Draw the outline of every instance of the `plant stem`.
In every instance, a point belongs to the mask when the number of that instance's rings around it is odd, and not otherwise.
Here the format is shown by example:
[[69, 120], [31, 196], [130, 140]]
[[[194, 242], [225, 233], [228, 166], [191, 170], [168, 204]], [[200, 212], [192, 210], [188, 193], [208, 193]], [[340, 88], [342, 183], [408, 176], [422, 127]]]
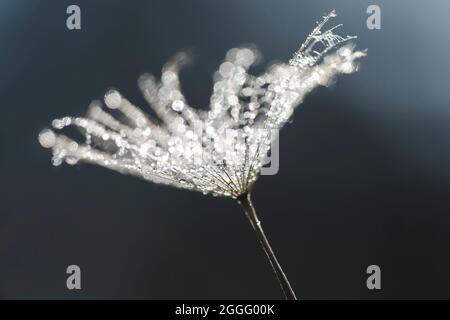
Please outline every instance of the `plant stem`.
[[252, 226], [256, 232], [260, 242], [265, 252], [269, 259], [286, 299], [289, 300], [298, 300], [292, 288], [275, 255], [269, 242], [268, 241], [257, 215], [251, 200], [250, 192], [240, 196], [238, 199], [244, 210]]

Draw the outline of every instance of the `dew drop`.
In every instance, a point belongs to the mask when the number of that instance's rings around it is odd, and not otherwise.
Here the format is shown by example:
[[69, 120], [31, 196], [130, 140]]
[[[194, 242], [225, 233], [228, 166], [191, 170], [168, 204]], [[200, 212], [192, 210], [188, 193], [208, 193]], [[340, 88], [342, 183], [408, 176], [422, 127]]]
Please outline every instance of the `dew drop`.
[[180, 100], [175, 100], [172, 104], [172, 109], [177, 112], [181, 112], [184, 108], [184, 102]]
[[78, 159], [74, 157], [67, 157], [65, 160], [68, 165], [76, 165], [78, 163]]
[[56, 142], [56, 137], [53, 131], [48, 129], [46, 129], [40, 132], [38, 139], [42, 147], [46, 148], [50, 148], [54, 146]]
[[104, 100], [106, 104], [109, 108], [114, 109], [119, 108], [122, 102], [122, 97], [120, 93], [116, 90], [112, 89], [105, 94], [104, 99]]
[[53, 166], [58, 166], [62, 164], [63, 159], [64, 158], [59, 156], [55, 156], [52, 158], [52, 162]]

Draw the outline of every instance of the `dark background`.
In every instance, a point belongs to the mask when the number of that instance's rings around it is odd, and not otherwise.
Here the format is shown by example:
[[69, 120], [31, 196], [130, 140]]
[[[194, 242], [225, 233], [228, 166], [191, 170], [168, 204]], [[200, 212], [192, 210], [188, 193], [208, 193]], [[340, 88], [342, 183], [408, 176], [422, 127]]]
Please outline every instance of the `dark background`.
[[[449, 1], [302, 1], [298, 0], [156, 1], [46, 1], [0, 0], [0, 298], [15, 298], [214, 299], [278, 299], [282, 296], [270, 266], [237, 202], [160, 186], [91, 165], [51, 167], [50, 153], [39, 146], [36, 135], [56, 117], [84, 114], [91, 100], [101, 98], [108, 87], [116, 87], [134, 103], [146, 108], [135, 81], [145, 71], [158, 74], [165, 61], [181, 48], [194, 48], [197, 62], [182, 74], [182, 85], [191, 105], [206, 107], [212, 87], [211, 75], [230, 47], [255, 42], [265, 57], [262, 65], [275, 59], [288, 60], [321, 16], [335, 7], [340, 15], [333, 22], [344, 23], [344, 33], [358, 35], [357, 48], [369, 50], [357, 74], [340, 77], [333, 87], [316, 89], [295, 113], [295, 121], [283, 130], [280, 141], [280, 172], [274, 176], [263, 176], [256, 185], [253, 198], [266, 232], [300, 299], [450, 298], [450, 234], [450, 89], [450, 31], [448, 17]], [[69, 291], [66, 287], [66, 267], [74, 263], [82, 268], [82, 291]], [[382, 291], [369, 291], [366, 287], [366, 267], [374, 263], [382, 269]], [[67, 5], [78, 4], [82, 12], [82, 31], [66, 30]], [[381, 30], [366, 29], [367, 5], [378, 4], [381, 8]]]

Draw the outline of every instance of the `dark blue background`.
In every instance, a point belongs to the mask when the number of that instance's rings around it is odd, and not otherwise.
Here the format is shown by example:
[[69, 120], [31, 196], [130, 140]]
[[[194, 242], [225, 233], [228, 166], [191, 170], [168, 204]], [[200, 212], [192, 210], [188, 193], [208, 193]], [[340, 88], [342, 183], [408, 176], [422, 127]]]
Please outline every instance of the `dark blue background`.
[[[166, 60], [179, 49], [194, 48], [197, 62], [182, 75], [182, 86], [192, 106], [206, 107], [212, 87], [211, 75], [230, 47], [255, 42], [265, 56], [264, 64], [275, 59], [288, 60], [319, 18], [334, 8], [340, 13], [335, 22], [344, 24], [345, 33], [358, 35], [357, 48], [369, 48], [359, 73], [341, 77], [333, 87], [316, 89], [295, 113], [295, 121], [283, 130], [280, 141], [280, 173], [260, 178], [252, 195], [261, 220], [299, 298], [450, 298], [450, 254], [448, 249], [450, 222], [450, 62], [449, 1], [302, 1], [298, 0], [156, 1], [47, 1], [0, 0], [0, 298], [171, 298], [236, 299], [282, 298], [271, 269], [242, 210], [233, 200], [221, 199], [155, 185], [91, 165], [51, 167], [50, 154], [39, 146], [36, 135], [56, 117], [83, 114], [91, 100], [101, 98], [108, 87], [115, 87], [136, 104], [146, 108], [135, 81], [145, 71], [157, 74]], [[82, 291], [76, 292], [66, 290], [66, 266], [77, 263], [82, 269]], [[382, 291], [366, 290], [366, 266], [377, 263], [382, 268]], [[82, 12], [82, 31], [66, 30], [66, 7], [78, 3]], [[370, 3], [381, 6], [382, 29], [373, 31], [366, 29], [366, 8]]]

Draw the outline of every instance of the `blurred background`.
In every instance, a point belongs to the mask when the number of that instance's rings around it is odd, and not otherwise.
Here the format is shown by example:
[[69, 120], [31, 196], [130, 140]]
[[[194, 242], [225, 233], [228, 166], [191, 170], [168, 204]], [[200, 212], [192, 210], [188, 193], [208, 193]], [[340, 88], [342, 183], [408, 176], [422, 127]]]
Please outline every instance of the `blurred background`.
[[[245, 215], [235, 201], [154, 185], [139, 179], [86, 164], [52, 167], [50, 153], [39, 146], [37, 134], [56, 117], [84, 114], [91, 100], [102, 98], [107, 89], [114, 86], [136, 105], [147, 108], [135, 81], [144, 71], [158, 75], [163, 64], [179, 49], [194, 49], [196, 62], [181, 75], [184, 92], [193, 106], [206, 107], [210, 98], [213, 74], [229, 48], [255, 42], [265, 57], [263, 63], [253, 70], [260, 73], [266, 64], [276, 59], [287, 61], [322, 16], [334, 8], [339, 14], [334, 23], [344, 23], [343, 33], [357, 35], [357, 48], [369, 48], [358, 73], [340, 77], [333, 87], [316, 89], [295, 112], [294, 122], [286, 126], [280, 137], [280, 172], [259, 179], [252, 197], [268, 236], [298, 296], [305, 299], [369, 299], [450, 298], [450, 232], [450, 98], [449, 81], [450, 31], [448, 25], [449, 1], [319, 1], [315, 0], [141, 1], [96, 0], [52, 1], [0, 0], [0, 171], [0, 299], [82, 299], [274, 299], [283, 298], [270, 266]], [[82, 267], [82, 291], [66, 289], [66, 267], [74, 263]], [[81, 6], [81, 31], [69, 31], [66, 27], [66, 7], [72, 3]], [[381, 30], [366, 29], [366, 8], [373, 3], [381, 7]], [[381, 290], [366, 289], [366, 267], [373, 264], [381, 266]]]

